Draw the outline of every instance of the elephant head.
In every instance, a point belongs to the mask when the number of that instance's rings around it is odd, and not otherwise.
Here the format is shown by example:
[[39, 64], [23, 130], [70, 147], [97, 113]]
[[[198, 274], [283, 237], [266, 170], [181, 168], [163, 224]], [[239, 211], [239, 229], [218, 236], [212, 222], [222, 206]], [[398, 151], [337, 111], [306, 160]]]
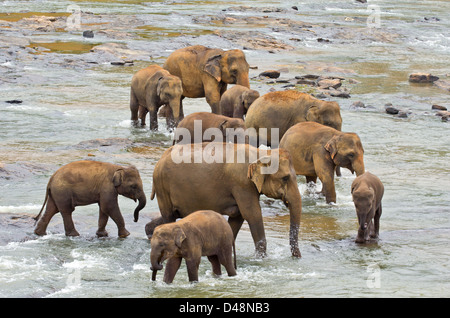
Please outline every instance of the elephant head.
[[167, 75], [159, 78], [157, 85], [156, 93], [162, 103], [169, 105], [173, 115], [174, 121], [171, 125], [175, 126], [182, 119], [181, 116], [182, 112], [181, 107], [181, 99], [183, 91], [182, 83], [179, 77], [171, 75]]
[[170, 226], [159, 226], [154, 230], [153, 235], [151, 239], [151, 253], [150, 257], [151, 265], [151, 269], [153, 272], [152, 280], [155, 280], [157, 271], [163, 269], [162, 263], [167, 259], [176, 255], [181, 255], [182, 242], [186, 239], [186, 235], [181, 227], [174, 224]]
[[[271, 150], [270, 156], [266, 156], [259, 159], [255, 162], [250, 164], [248, 170], [248, 177], [255, 185], [259, 193], [275, 199], [281, 199], [289, 210], [290, 214], [290, 243], [292, 255], [297, 257], [301, 257], [300, 251], [298, 247], [298, 238], [302, 206], [300, 193], [297, 184], [296, 175], [289, 152], [284, 149]], [[271, 168], [275, 167], [278, 163], [278, 169], [274, 172], [270, 173]]]
[[365, 169], [363, 157], [364, 150], [360, 139], [357, 134], [353, 133], [341, 133], [334, 136], [326, 143], [324, 147], [326, 151], [330, 153], [331, 158], [337, 167], [338, 166], [343, 167], [349, 169], [352, 173], [356, 172], [357, 177], [358, 176], [364, 173]]
[[239, 118], [229, 118], [220, 123], [219, 128], [223, 133], [224, 141], [230, 141], [234, 143], [248, 143], [248, 136], [245, 132], [245, 124], [243, 119]]
[[352, 195], [358, 219], [359, 226], [358, 233], [356, 240], [357, 243], [364, 243], [368, 239], [370, 231], [370, 227], [373, 226], [372, 221], [375, 215], [376, 210], [375, 203], [375, 193], [373, 188], [368, 187], [364, 189], [358, 189], [356, 192], [352, 187]]
[[117, 192], [122, 195], [135, 201], [140, 201], [134, 212], [134, 221], [137, 222], [139, 217], [139, 212], [145, 207], [146, 203], [146, 198], [145, 194], [143, 190], [143, 184], [140, 176], [138, 170], [134, 167], [129, 167], [127, 168], [119, 169], [114, 172], [113, 179], [112, 181]]
[[234, 110], [235, 114], [234, 117], [243, 117], [247, 112], [252, 103], [258, 98], [260, 97], [260, 96], [259, 92], [255, 90], [250, 89], [245, 91], [240, 95], [238, 102], [238, 109], [236, 110], [237, 109]]
[[219, 82], [223, 82], [229, 84], [236, 84], [244, 86], [248, 88], [250, 87], [249, 80], [249, 65], [246, 60], [244, 53], [240, 50], [233, 50], [223, 51], [222, 53], [214, 55], [208, 58], [206, 63], [204, 67], [204, 71], [211, 75]]
[[319, 123], [333, 128], [337, 130], [341, 131], [342, 125], [342, 118], [340, 112], [340, 108], [337, 102], [334, 102], [318, 100], [307, 110], [306, 120]]

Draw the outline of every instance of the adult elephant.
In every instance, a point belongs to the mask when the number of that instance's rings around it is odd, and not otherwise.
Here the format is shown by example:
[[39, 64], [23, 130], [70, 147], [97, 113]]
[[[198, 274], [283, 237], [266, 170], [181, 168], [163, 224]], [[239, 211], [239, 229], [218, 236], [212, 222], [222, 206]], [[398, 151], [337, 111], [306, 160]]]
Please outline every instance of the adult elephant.
[[317, 177], [322, 181], [323, 187], [322, 191], [325, 195], [327, 203], [336, 202], [336, 195], [334, 181], [334, 173], [337, 166], [347, 168], [358, 176], [364, 173], [365, 169], [363, 157], [364, 150], [360, 139], [358, 135], [354, 133], [342, 132], [330, 127], [313, 122], [303, 122], [295, 125], [288, 129], [282, 138], [279, 147], [288, 150], [292, 156], [293, 164], [296, 174], [306, 176], [307, 182], [316, 182]]
[[215, 49], [197, 45], [176, 50], [167, 59], [162, 67], [182, 80], [184, 97], [194, 98], [205, 97], [207, 102], [210, 106], [213, 113], [220, 114], [220, 101], [221, 95], [227, 90], [227, 84], [238, 84], [249, 88], [249, 66], [242, 51], [237, 49], [225, 51], [220, 49]]
[[139, 117], [141, 121], [141, 125], [145, 126], [145, 118], [148, 112], [150, 112], [150, 130], [158, 130], [157, 112], [162, 105], [169, 105], [171, 112], [171, 116], [166, 117], [168, 127], [173, 128], [183, 117], [181, 106], [182, 87], [181, 80], [177, 76], [171, 75], [168, 71], [157, 65], [152, 65], [138, 71], [133, 77], [131, 83], [130, 101], [131, 119], [136, 126]]
[[154, 228], [160, 224], [173, 222], [178, 218], [183, 218], [197, 210], [208, 209], [229, 216], [228, 220], [235, 239], [245, 219], [248, 222], [257, 253], [261, 256], [266, 255], [266, 240], [259, 198], [261, 194], [277, 199], [281, 199], [288, 208], [290, 213], [290, 244], [292, 255], [296, 257], [301, 257], [300, 251], [298, 247], [298, 237], [301, 213], [301, 199], [290, 155], [286, 150], [280, 149], [264, 151], [247, 144], [219, 143], [213, 143], [174, 145], [166, 151], [156, 165], [153, 174], [153, 186], [151, 198], [157, 197], [161, 217], [153, 220], [146, 225], [146, 235], [151, 238]]
[[[118, 236], [125, 237], [130, 234], [125, 228], [125, 223], [119, 208], [118, 199], [119, 194], [139, 202], [138, 206], [134, 212], [134, 221], [138, 222], [139, 212], [146, 206], [146, 199], [141, 178], [138, 171], [135, 167], [125, 167], [111, 163], [85, 160], [70, 163], [58, 169], [49, 180], [47, 187], [45, 200], [41, 210], [35, 218], [37, 222], [34, 232], [38, 235], [45, 235], [47, 227], [51, 219], [56, 213], [60, 212], [63, 218], [65, 232], [66, 236], [78, 236], [79, 234], [76, 230], [72, 218], [72, 213], [76, 206], [82, 206], [97, 203], [100, 207], [97, 236], [102, 237], [108, 235], [105, 228], [109, 217], [111, 217], [118, 227]], [[40, 217], [45, 205], [46, 209], [44, 214]]]
[[[341, 131], [342, 121], [339, 105], [335, 102], [319, 100], [308, 94], [292, 90], [278, 91], [267, 93], [255, 100], [249, 109], [246, 116], [245, 121], [247, 128], [254, 128], [259, 144], [265, 144], [273, 147], [272, 142], [278, 143], [289, 128], [294, 125], [300, 122], [311, 121], [326, 125]], [[272, 135], [271, 129], [278, 129], [278, 138]]]

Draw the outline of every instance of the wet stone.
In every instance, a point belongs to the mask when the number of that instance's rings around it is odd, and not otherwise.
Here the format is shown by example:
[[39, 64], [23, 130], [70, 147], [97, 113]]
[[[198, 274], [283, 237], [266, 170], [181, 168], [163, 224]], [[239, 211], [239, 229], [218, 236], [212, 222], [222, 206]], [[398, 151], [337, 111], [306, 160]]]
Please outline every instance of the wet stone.
[[280, 72], [276, 70], [267, 70], [269, 71], [265, 71], [259, 74], [259, 76], [264, 77], [275, 78], [279, 78], [280, 76]]
[[94, 32], [91, 30], [86, 30], [88, 31], [83, 31], [83, 37], [90, 38], [94, 38]]
[[447, 108], [443, 106], [435, 104], [433, 106], [432, 104], [432, 109], [434, 110], [438, 110], [447, 111]]
[[398, 114], [400, 110], [393, 106], [391, 105], [393, 104], [387, 104], [386, 106], [385, 104], [385, 109], [386, 113], [394, 115], [397, 115]]
[[436, 81], [440, 78], [429, 73], [414, 73], [409, 76], [409, 82], [414, 83], [431, 83]]

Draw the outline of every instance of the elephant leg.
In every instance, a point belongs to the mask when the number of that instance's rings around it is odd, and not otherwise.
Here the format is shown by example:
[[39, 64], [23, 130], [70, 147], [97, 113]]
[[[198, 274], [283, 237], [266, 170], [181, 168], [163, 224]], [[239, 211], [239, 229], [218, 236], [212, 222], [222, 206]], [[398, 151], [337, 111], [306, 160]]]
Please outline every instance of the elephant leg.
[[220, 92], [218, 88], [219, 87], [214, 87], [211, 89], [206, 89], [205, 92], [206, 100], [209, 105], [210, 105], [212, 113], [219, 114], [221, 113], [220, 106]]
[[233, 263], [232, 254], [232, 246], [228, 246], [225, 248], [223, 248], [223, 250], [218, 256], [219, 261], [225, 268], [227, 272], [228, 276], [234, 276], [237, 274]]
[[221, 271], [221, 264], [217, 255], [210, 255], [212, 256], [208, 256], [208, 259], [212, 265], [212, 269], [214, 274], [219, 276], [222, 274]]
[[374, 232], [372, 235], [373, 238], [378, 238], [379, 236], [379, 222], [382, 212], [382, 207], [380, 202], [380, 205], [378, 209], [376, 210], [374, 218]]
[[180, 257], [172, 257], [167, 260], [167, 262], [163, 280], [164, 282], [169, 284], [173, 282], [175, 276], [181, 264], [182, 258]]
[[138, 124], [138, 119], [139, 103], [137, 98], [133, 90], [134, 89], [131, 89], [130, 96], [130, 102], [131, 120], [135, 126], [136, 125]]
[[325, 176], [321, 179], [323, 186], [322, 192], [324, 193], [326, 200], [327, 203], [336, 203], [336, 196], [334, 180], [333, 176]]
[[158, 122], [157, 111], [158, 111], [157, 107], [152, 106], [149, 110], [150, 116], [150, 130], [156, 131], [157, 129], [158, 131]]
[[198, 271], [200, 263], [201, 257], [192, 257], [186, 259], [186, 265], [188, 273], [189, 280], [190, 282], [194, 282], [198, 281]]
[[254, 242], [256, 250], [258, 256], [262, 257], [266, 257], [266, 240], [263, 221], [261, 209], [259, 202], [259, 196], [254, 193], [250, 193], [243, 191], [234, 191], [233, 195], [237, 203], [242, 216], [248, 223]]
[[231, 217], [231, 216], [229, 217], [228, 222], [232, 230], [235, 241], [237, 236], [237, 235], [244, 221], [243, 217], [239, 213], [239, 215]]
[[141, 126], [145, 126], [146, 124], [146, 117], [148, 113], [148, 111], [145, 107], [141, 106], [139, 106], [139, 117]]
[[118, 230], [118, 236], [122, 238], [127, 237], [130, 233], [126, 230], [125, 226], [125, 222], [119, 208], [117, 200], [117, 197], [113, 198], [109, 197], [106, 198], [104, 197], [100, 199], [100, 208], [106, 215], [110, 216], [117, 226]]
[[335, 168], [334, 166], [330, 166], [324, 159], [319, 156], [314, 155], [313, 157], [316, 174], [322, 183], [322, 191], [326, 198], [326, 203], [336, 202], [336, 196], [334, 180]]
[[53, 199], [50, 195], [48, 199], [45, 212], [44, 213], [40, 219], [39, 219], [35, 228], [34, 233], [41, 236], [46, 234], [46, 230], [49, 223], [51, 219], [55, 214], [59, 212]]
[[100, 207], [99, 212], [98, 229], [96, 233], [97, 236], [100, 237], [106, 237], [108, 236], [108, 232], [106, 231], [106, 227], [109, 217], [108, 215], [101, 210], [101, 208]]
[[65, 232], [66, 237], [67, 236], [79, 236], [79, 234], [75, 228], [72, 217], [72, 214], [74, 210], [74, 208], [70, 207], [71, 208], [67, 207], [61, 209], [61, 213], [63, 220]]

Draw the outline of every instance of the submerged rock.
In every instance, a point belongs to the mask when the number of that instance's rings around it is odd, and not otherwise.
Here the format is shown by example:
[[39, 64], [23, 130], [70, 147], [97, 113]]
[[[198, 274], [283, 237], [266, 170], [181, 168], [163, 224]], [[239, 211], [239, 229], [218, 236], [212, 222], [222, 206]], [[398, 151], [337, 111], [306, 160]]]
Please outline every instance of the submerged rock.
[[432, 104], [432, 109], [434, 110], [438, 110], [447, 111], [447, 108], [446, 107], [435, 104], [433, 106]]
[[280, 72], [276, 70], [267, 70], [269, 71], [265, 71], [259, 74], [259, 76], [272, 78], [276, 78], [275, 79], [280, 77]]
[[414, 73], [409, 75], [409, 82], [414, 83], [432, 83], [438, 80], [440, 78], [429, 73]]
[[394, 115], [397, 115], [400, 111], [399, 109], [393, 106], [390, 103], [385, 105], [385, 109], [386, 113]]

